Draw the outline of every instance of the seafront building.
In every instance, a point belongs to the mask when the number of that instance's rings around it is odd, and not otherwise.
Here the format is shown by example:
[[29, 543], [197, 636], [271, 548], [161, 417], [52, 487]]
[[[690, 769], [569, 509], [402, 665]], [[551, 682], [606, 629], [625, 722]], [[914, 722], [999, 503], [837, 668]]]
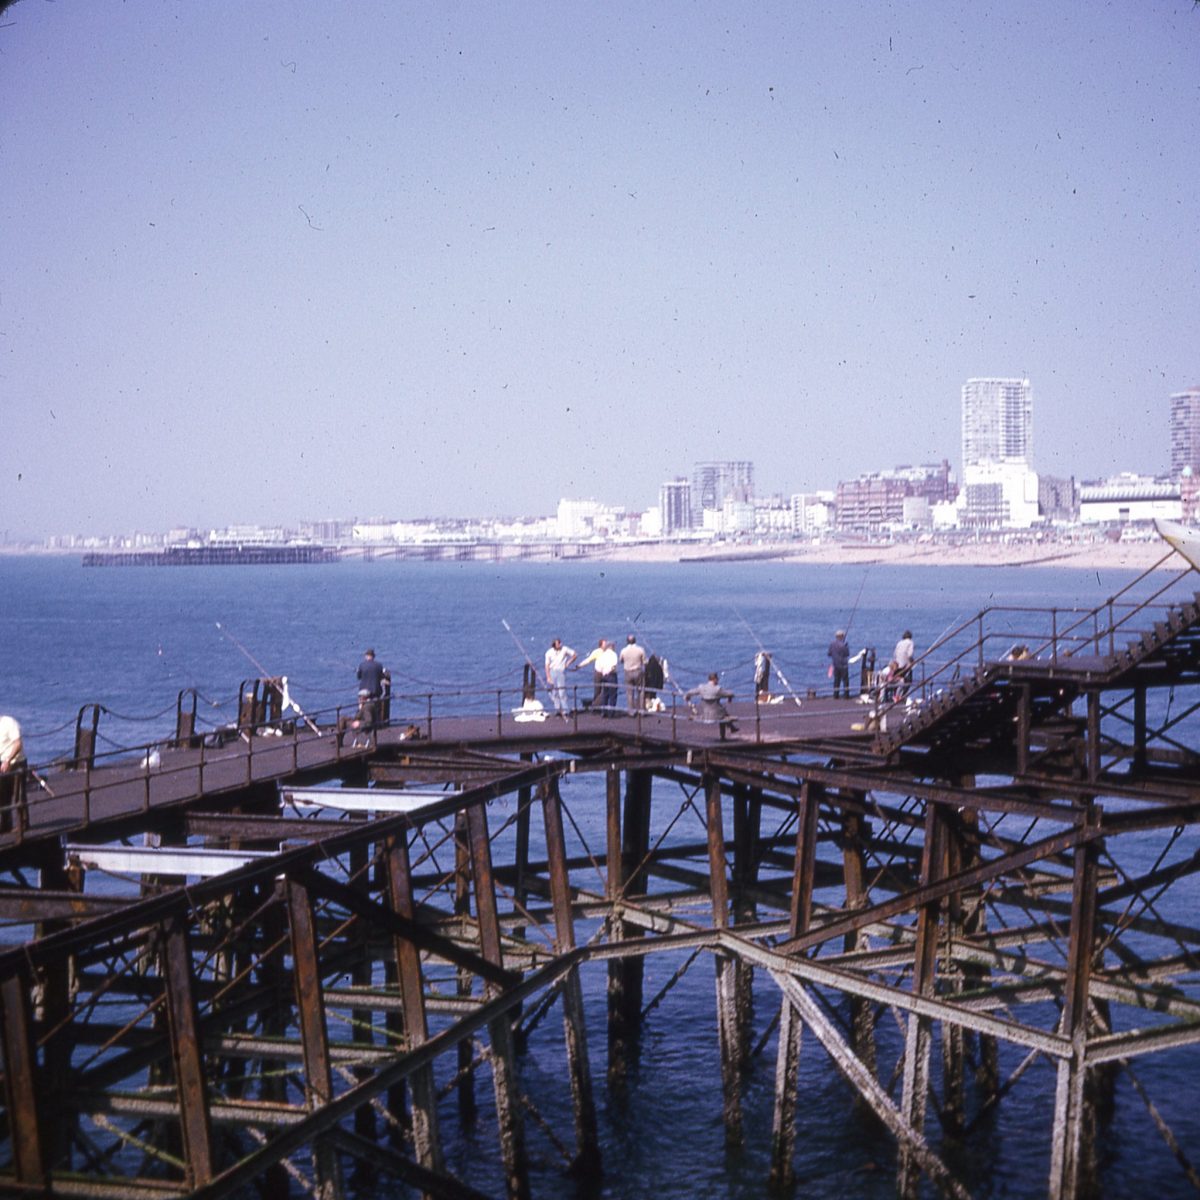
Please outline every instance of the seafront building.
[[664, 482], [660, 487], [661, 536], [669, 538], [690, 532], [692, 525], [691, 494], [691, 484], [685, 477]]
[[1181, 491], [1179, 481], [1124, 473], [1107, 480], [1082, 485], [1080, 489], [1079, 520], [1082, 525], [1127, 525], [1140, 522], [1147, 523], [1155, 519], [1178, 521], [1182, 516]]
[[[691, 498], [693, 525], [706, 528], [706, 512], [722, 512], [727, 500], [742, 502], [752, 502], [754, 494], [753, 473], [753, 462], [741, 460], [701, 462], [694, 465]], [[717, 524], [714, 518], [708, 518], [709, 524]]]
[[1170, 395], [1170, 477], [1178, 481], [1185, 469], [1190, 469], [1193, 476], [1200, 475], [1200, 385]]
[[960, 524], [970, 527], [1026, 529], [1040, 518], [1037, 474], [1032, 471], [1032, 389], [1029, 379], [988, 377], [968, 379], [962, 390], [962, 439], [963, 485], [960, 501]]

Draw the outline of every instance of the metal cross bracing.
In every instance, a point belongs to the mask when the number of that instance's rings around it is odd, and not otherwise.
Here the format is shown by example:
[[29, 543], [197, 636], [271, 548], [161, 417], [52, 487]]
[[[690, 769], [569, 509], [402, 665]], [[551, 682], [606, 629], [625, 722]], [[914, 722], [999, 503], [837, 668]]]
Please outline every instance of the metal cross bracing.
[[[11, 947], [0, 954], [4, 1103], [0, 1132], [0, 1189], [9, 1194], [93, 1196], [344, 1195], [371, 1179], [400, 1179], [415, 1195], [567, 1195], [571, 1175], [616, 1175], [623, 1164], [606, 1154], [600, 1091], [657, 1089], [668, 1104], [673, 1082], [637, 1072], [645, 1025], [672, 1020], [680, 983], [713, 963], [716, 1073], [726, 1143], [762, 1149], [766, 1189], [793, 1190], [800, 1144], [871, 1114], [864, 1158], [890, 1145], [898, 1194], [975, 1195], [1017, 1155], [1055, 1198], [1118, 1193], [1106, 1131], [1135, 1131], [1140, 1166], [1182, 1193], [1199, 1187], [1200, 1126], [1179, 1080], [1194, 1074], [1200, 1030], [1200, 923], [1195, 918], [1200, 851], [1192, 611], [1182, 603], [1146, 652], [1065, 653], [996, 669], [960, 703], [976, 709], [954, 737], [944, 708], [922, 725], [921, 706], [866, 748], [858, 737], [726, 742], [622, 730], [372, 746], [348, 758], [90, 822], [90, 838], [271, 853], [213, 878], [175, 878], [142, 866], [122, 878], [83, 863], [109, 861], [44, 834], [7, 847], [0, 910]], [[805, 1034], [848, 1085], [842, 1111], [814, 1111], [801, 1088]], [[378, 811], [352, 812], [280, 800], [322, 778], [379, 793]], [[766, 1086], [773, 1097], [770, 1125], [749, 1118], [747, 1089]], [[454, 1153], [465, 1129], [495, 1150], [484, 1162]], [[427, 794], [410, 812], [380, 815], [415, 788]], [[602, 990], [606, 1021], [589, 1025], [585, 999]], [[1017, 1133], [996, 1134], [999, 1115], [1015, 1107]]]

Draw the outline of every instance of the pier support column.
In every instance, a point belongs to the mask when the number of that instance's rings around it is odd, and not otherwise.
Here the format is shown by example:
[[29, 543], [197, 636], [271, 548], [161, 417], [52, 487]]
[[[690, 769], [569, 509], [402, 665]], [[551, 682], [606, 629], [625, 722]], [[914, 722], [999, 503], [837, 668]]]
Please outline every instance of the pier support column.
[[[858, 911], [866, 907], [868, 902], [865, 862], [865, 842], [870, 833], [869, 821], [857, 812], [845, 812], [842, 821], [842, 850], [845, 893], [844, 905], [845, 911]], [[855, 1055], [873, 1075], [876, 1070], [876, 1050], [872, 1002], [861, 997], [850, 996], [850, 1040]], [[868, 939], [865, 929], [846, 934], [842, 949], [847, 953], [868, 948]], [[856, 1097], [856, 1105], [866, 1104], [862, 1097]]]
[[[512, 1200], [527, 1200], [530, 1194], [524, 1127], [516, 1067], [516, 1057], [510, 1014], [504, 1013], [489, 1023], [494, 1094], [507, 1195]], [[481, 953], [488, 962], [503, 968], [502, 946], [486, 812], [483, 804], [475, 804], [466, 810], [466, 816]], [[498, 985], [490, 983], [485, 986], [486, 995], [498, 995]]]
[[209, 1183], [214, 1173], [211, 1126], [193, 986], [191, 956], [186, 927], [181, 916], [168, 917], [161, 927], [161, 967], [163, 975], [175, 1085], [180, 1111], [180, 1125], [188, 1185], [193, 1188]]
[[[757, 906], [753, 893], [758, 880], [762, 802], [762, 789], [738, 786], [733, 791], [734, 855], [732, 869], [732, 918], [735, 924], [750, 923], [757, 918]], [[743, 1071], [748, 1066], [753, 1024], [753, 991], [754, 969], [738, 959], [735, 963], [740, 1062]]]
[[[1048, 1194], [1051, 1200], [1070, 1200], [1085, 1192], [1094, 1158], [1094, 1112], [1088, 1112], [1086, 1089], [1087, 1008], [1092, 958], [1094, 951], [1099, 844], [1094, 841], [1075, 848], [1070, 935], [1063, 1011], [1058, 1031], [1072, 1042], [1072, 1054], [1058, 1063], [1050, 1176]], [[1094, 813], [1089, 813], [1089, 824], [1095, 820]]]
[[[265, 997], [262, 1019], [262, 1032], [267, 1039], [286, 1040], [291, 1008], [290, 988], [284, 963], [287, 941], [287, 912], [283, 896], [277, 892], [273, 903], [266, 903], [266, 896], [261, 894], [257, 897], [263, 905], [262, 920], [262, 944], [257, 966], [257, 982]], [[286, 1075], [293, 1065], [283, 1059], [264, 1058], [259, 1061], [258, 1097], [267, 1103], [285, 1103], [287, 1099]], [[290, 1190], [288, 1173], [282, 1163], [274, 1163], [264, 1171], [259, 1187], [262, 1200], [287, 1200]]]
[[[795, 1183], [794, 1157], [802, 1024], [792, 1003], [785, 995], [781, 1000], [771, 1140], [771, 1164], [768, 1185], [772, 1193], [789, 1195]], [[806, 931], [810, 923], [814, 883], [818, 809], [822, 791], [819, 785], [804, 782], [797, 806], [797, 828], [789, 920], [789, 937], [796, 937]]]
[[[611, 769], [606, 776], [607, 898], [614, 908], [609, 940], [622, 941], [644, 936], [640, 927], [620, 920], [619, 911], [623, 899], [641, 894], [644, 886], [644, 860], [648, 851], [652, 787], [652, 775], [644, 770], [627, 772], [623, 822], [621, 815], [620, 772]], [[610, 1084], [620, 1085], [626, 1076], [636, 1047], [640, 1025], [643, 994], [643, 961], [639, 956], [611, 960], [608, 969], [608, 1075]]]
[[[941, 1126], [948, 1136], [960, 1137], [965, 1127], [965, 1090], [966, 1036], [963, 1026], [943, 1020], [941, 1030], [942, 1074]], [[964, 841], [962, 825], [956, 813], [946, 816], [946, 870], [948, 875], [956, 875], [966, 868], [970, 851]], [[964, 898], [962, 892], [955, 892], [946, 899], [945, 926], [948, 944], [952, 946], [962, 939], [964, 932]], [[950, 960], [944, 964], [942, 983], [943, 994], [962, 993], [965, 978], [958, 962]]]
[[[735, 958], [719, 950], [714, 956], [716, 979], [717, 1010], [723, 1097], [723, 1114], [726, 1146], [738, 1146], [744, 1141], [741, 1105], [742, 1043], [738, 1011], [738, 994]], [[713, 928], [728, 929], [730, 922], [729, 893], [722, 814], [720, 778], [707, 773], [702, 781], [705, 793], [707, 837]]]
[[[369, 870], [369, 845], [361, 842], [349, 850], [349, 866], [352, 885], [369, 898], [370, 885]], [[374, 1014], [370, 1008], [352, 1009], [352, 1041], [368, 1047], [374, 1044]], [[360, 944], [360, 954], [352, 967], [351, 978], [356, 987], [369, 989], [373, 981], [373, 965], [371, 957], [369, 937], [364, 937]], [[355, 1111], [354, 1119], [355, 1133], [373, 1143], [376, 1137], [376, 1111], [370, 1104], [364, 1104]], [[356, 1081], [363, 1082], [373, 1074], [369, 1068], [358, 1068], [353, 1071]], [[368, 1178], [361, 1180], [363, 1184], [369, 1183], [370, 1166], [360, 1163], [357, 1170], [368, 1172]], [[362, 821], [366, 814], [353, 814], [352, 819]]]
[[[70, 1169], [75, 1133], [79, 1125], [78, 1115], [56, 1102], [56, 1096], [68, 1091], [72, 1085], [71, 1061], [73, 1049], [71, 1022], [72, 991], [77, 961], [73, 956], [56, 956], [41, 967], [41, 984], [34, 987], [34, 1018], [47, 1032], [42, 1051], [43, 1078], [46, 1082], [46, 1102], [58, 1116], [48, 1131], [48, 1160], [52, 1169]], [[83, 892], [84, 870], [79, 864], [66, 867], [61, 846], [57, 840], [50, 840], [40, 852], [39, 880], [42, 891]], [[70, 926], [70, 921], [40, 921], [35, 927], [35, 938], [40, 939]]]
[[[392, 940], [403, 1009], [403, 1025], [408, 1051], [428, 1041], [428, 1027], [419, 950], [406, 938], [398, 936]], [[440, 1173], [443, 1163], [437, 1122], [436, 1095], [432, 1064], [418, 1069], [411, 1078], [412, 1104], [412, 1130], [416, 1157], [421, 1166]], [[393, 912], [409, 920], [415, 919], [407, 831], [387, 837], [383, 846], [389, 904]], [[400, 1119], [402, 1113], [393, 1111], [393, 1115]]]
[[[327, 1027], [321, 979], [315, 918], [307, 887], [289, 878], [283, 884], [287, 901], [293, 965], [295, 996], [304, 1069], [306, 1109], [313, 1111], [330, 1102], [333, 1091]], [[319, 1137], [314, 1148], [317, 1200], [341, 1200], [344, 1194], [338, 1156], [327, 1138]]]
[[[576, 1155], [571, 1172], [593, 1177], [599, 1173], [600, 1161], [596, 1114], [588, 1054], [582, 989], [578, 967], [571, 967], [564, 981], [561, 994], [565, 1037], [576, 1134]], [[556, 953], [562, 955], [575, 948], [571, 890], [566, 855], [558, 781], [552, 778], [543, 785], [542, 798], [551, 899], [554, 913]]]
[[[918, 1139], [924, 1134], [932, 1025], [931, 1019], [913, 1013], [907, 1019], [901, 1110], [903, 1121]], [[912, 992], [925, 997], [933, 993], [935, 978], [940, 899], [921, 906], [918, 916], [914, 958]], [[944, 877], [946, 849], [945, 818], [937, 804], [929, 802], [926, 809], [920, 883], [923, 887]], [[902, 1200], [916, 1200], [919, 1193], [921, 1163], [910, 1142], [904, 1142], [900, 1148], [898, 1190]]]
[[[455, 885], [454, 914], [465, 922], [470, 917], [470, 884], [471, 860], [466, 813], [461, 811], [456, 814], [454, 829], [455, 861]], [[474, 1122], [477, 1110], [474, 1089], [474, 1072], [472, 1068], [474, 1039], [459, 1041], [457, 1048], [457, 1098], [460, 1120], [468, 1129]], [[460, 998], [471, 997], [473, 976], [468, 969], [460, 967], [457, 972], [456, 990]]]
[[3, 1041], [4, 1061], [4, 1088], [16, 1181], [32, 1189], [44, 1188], [48, 1181], [46, 1158], [46, 1143], [41, 1115], [36, 1048], [33, 1033], [30, 997], [31, 980], [23, 969], [0, 982], [0, 1037]]

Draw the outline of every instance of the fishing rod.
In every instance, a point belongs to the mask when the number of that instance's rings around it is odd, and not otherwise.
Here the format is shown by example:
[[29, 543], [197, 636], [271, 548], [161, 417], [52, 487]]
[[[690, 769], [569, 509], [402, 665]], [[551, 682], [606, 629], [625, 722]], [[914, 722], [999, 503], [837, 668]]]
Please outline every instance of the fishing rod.
[[[735, 614], [750, 634], [758, 646], [761, 653], [771, 658], [769, 652], [749, 624], [738, 610], [734, 607]], [[791, 686], [783, 672], [772, 659], [771, 665], [798, 707], [802, 707], [802, 702]]]
[[845, 629], [847, 636], [857, 611], [869, 572], [871, 566], [868, 566], [864, 572], [863, 579], [861, 583], [850, 615], [846, 622]]
[[[674, 677], [670, 675], [667, 661], [655, 653], [648, 643], [644, 643], [644, 647], [649, 654], [658, 658], [663, 667], [664, 675], [664, 682], [669, 683], [693, 712], [695, 712], [695, 708], [687, 698], [686, 694]], [[629, 624], [640, 634], [639, 622], [641, 614], [640, 612], [635, 616], [626, 618]]]
[[286, 676], [273, 676], [234, 635], [219, 622], [214, 623], [219, 633], [233, 644], [258, 670], [260, 679], [280, 679], [281, 712], [291, 707], [318, 737], [323, 736], [322, 732], [309, 716], [305, 714], [299, 704], [291, 697]]
[[541, 679], [535, 663], [529, 654], [522, 640], [518, 637], [505, 618], [501, 618], [501, 623], [510, 635], [517, 646], [530, 669], [535, 679]]

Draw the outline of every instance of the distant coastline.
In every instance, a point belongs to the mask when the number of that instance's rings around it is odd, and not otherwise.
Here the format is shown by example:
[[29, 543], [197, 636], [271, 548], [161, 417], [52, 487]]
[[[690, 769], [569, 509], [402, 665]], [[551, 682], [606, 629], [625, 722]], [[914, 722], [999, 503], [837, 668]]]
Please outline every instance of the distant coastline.
[[[500, 554], [475, 561], [505, 562], [575, 562], [677, 563], [687, 566], [765, 562], [798, 565], [881, 565], [907, 567], [951, 566], [1004, 567], [1046, 567], [1140, 571], [1149, 569], [1170, 553], [1169, 545], [1157, 538], [1145, 541], [1023, 541], [852, 543], [844, 542], [798, 543], [793, 541], [737, 543], [658, 542], [654, 543], [591, 545], [583, 554]], [[80, 549], [0, 546], [0, 556], [108, 558], [119, 562], [120, 552], [90, 556]], [[396, 558], [420, 560], [410, 547], [397, 547]], [[392, 558], [395, 551], [377, 546], [373, 553], [381, 562]], [[361, 561], [357, 548], [349, 548], [342, 561]], [[157, 556], [143, 552], [128, 555], [150, 563]], [[1167, 565], [1176, 570], [1182, 563], [1177, 559]], [[208, 560], [211, 565], [221, 565], [215, 555]]]

